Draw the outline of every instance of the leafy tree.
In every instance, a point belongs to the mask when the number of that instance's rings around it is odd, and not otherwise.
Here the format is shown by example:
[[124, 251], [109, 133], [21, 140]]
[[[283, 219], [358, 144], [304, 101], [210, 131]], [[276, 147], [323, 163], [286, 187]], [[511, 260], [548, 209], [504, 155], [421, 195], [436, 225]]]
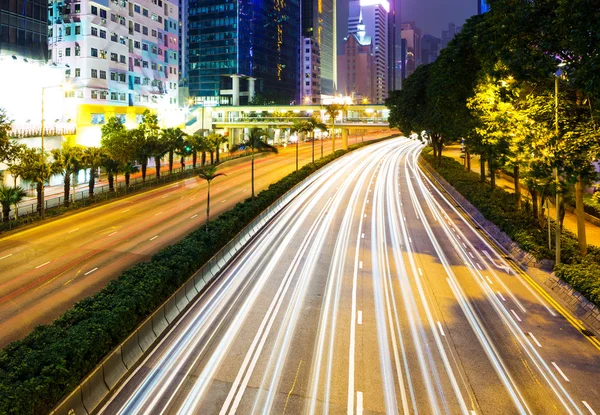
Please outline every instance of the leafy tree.
[[9, 159], [10, 149], [13, 143], [10, 139], [8, 134], [11, 128], [12, 122], [8, 117], [4, 108], [0, 108], [0, 161], [3, 161]]
[[9, 152], [8, 156], [5, 161], [8, 167], [7, 170], [13, 178], [14, 182], [14, 186], [16, 186], [17, 179], [24, 176], [24, 166], [22, 162], [23, 158], [27, 151], [27, 146], [24, 144], [18, 144], [14, 143], [14, 144], [10, 146], [8, 152]]
[[42, 212], [42, 193], [44, 184], [55, 174], [60, 173], [61, 172], [55, 170], [55, 163], [47, 163], [48, 153], [38, 148], [26, 148], [23, 153], [20, 161], [20, 165], [23, 179], [36, 184], [37, 204], [37, 210], [41, 216]]
[[221, 172], [217, 174], [217, 167], [213, 165], [207, 166], [202, 168], [198, 175], [202, 179], [207, 180], [207, 209], [206, 230], [208, 233], [208, 227], [210, 215], [210, 187], [212, 180], [220, 176], [226, 176], [226, 174]]
[[185, 133], [181, 129], [177, 128], [163, 128], [161, 134], [162, 132], [162, 138], [166, 145], [169, 158], [169, 173], [172, 174], [173, 167], [174, 161], [174, 154], [177, 149], [181, 147], [185, 137]]
[[158, 124], [158, 117], [149, 110], [145, 110], [142, 116], [142, 121], [134, 131], [134, 133], [138, 160], [142, 167], [142, 180], [145, 182], [148, 158], [155, 157], [157, 179], [160, 177], [160, 158], [166, 154], [165, 147], [160, 140], [160, 128]]
[[70, 204], [70, 188], [72, 177], [75, 181], [75, 176], [82, 167], [83, 163], [83, 151], [81, 147], [77, 146], [73, 146], [63, 143], [62, 149], [53, 149], [51, 153], [54, 160], [53, 165], [53, 170], [59, 172], [63, 175], [64, 191], [64, 204], [67, 208]]
[[3, 222], [8, 222], [11, 208], [11, 205], [14, 206], [15, 212], [15, 218], [18, 219], [18, 203], [20, 203], [26, 195], [26, 192], [20, 187], [13, 187], [0, 184], [0, 203], [2, 206]]
[[103, 165], [103, 162], [107, 155], [105, 151], [101, 148], [95, 147], [88, 147], [83, 150], [82, 161], [84, 166], [90, 169], [90, 174], [88, 186], [89, 190], [89, 195], [91, 198], [94, 194], [95, 179], [96, 179], [98, 168]]

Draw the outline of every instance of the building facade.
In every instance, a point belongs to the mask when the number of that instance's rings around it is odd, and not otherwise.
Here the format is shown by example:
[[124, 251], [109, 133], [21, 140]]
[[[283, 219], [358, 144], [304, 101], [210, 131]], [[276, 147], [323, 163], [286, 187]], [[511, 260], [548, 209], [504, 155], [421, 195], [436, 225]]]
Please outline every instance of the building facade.
[[405, 75], [406, 77], [410, 76], [421, 63], [421, 31], [416, 26], [415, 22], [402, 23], [402, 39], [406, 40], [405, 46], [406, 48]]
[[[268, 99], [289, 103], [294, 101], [297, 95], [299, 72], [300, 18], [299, 0], [269, 0], [261, 2], [222, 0], [190, 0], [188, 22], [188, 72], [190, 95], [198, 101], [215, 105], [230, 105], [234, 97], [221, 92], [235, 90], [234, 82], [239, 82], [232, 75], [254, 78], [255, 87], [254, 91]], [[242, 98], [241, 105], [252, 99], [249, 92]], [[241, 90], [245, 89], [246, 78], [242, 78]]]
[[486, 0], [477, 0], [478, 14], [482, 14], [488, 11], [489, 11], [489, 6]]
[[400, 14], [401, 10], [400, 4], [400, 0], [390, 0], [390, 11], [388, 15], [388, 90], [397, 90], [401, 89], [402, 82], [401, 71], [402, 66], [401, 55], [401, 18]]
[[300, 77], [299, 81], [300, 85], [300, 103], [305, 104], [321, 104], [322, 80], [322, 70], [319, 46], [319, 42], [312, 37], [304, 37], [300, 55]]
[[48, 0], [28, 0], [26, 3], [14, 1], [8, 1], [2, 0], [0, 4], [0, 56], [14, 56], [18, 58], [24, 58], [29, 60], [46, 61], [48, 57], [47, 37], [48, 25], [47, 17], [48, 7]]
[[359, 24], [357, 34], [351, 34], [346, 38], [338, 57], [338, 79], [339, 91], [345, 96], [349, 96], [354, 98], [356, 102], [363, 103], [372, 103], [376, 101], [376, 95], [373, 87], [375, 75], [373, 69], [373, 59], [371, 38], [365, 35], [364, 26]]
[[421, 37], [421, 64], [427, 64], [432, 63], [436, 60], [439, 55], [440, 49], [441, 39], [431, 35], [426, 34]]
[[178, 36], [179, 25], [177, 5], [167, 0], [140, 0], [136, 2], [124, 0], [87, 1], [77, 2], [63, 0], [53, 2], [49, 12], [49, 49], [52, 61], [65, 67], [65, 77], [71, 82], [72, 90], [66, 95], [80, 104], [100, 104], [118, 106], [141, 106], [160, 109], [178, 106], [179, 43]]
[[374, 90], [374, 103], [382, 105], [387, 97], [388, 87], [388, 14], [390, 7], [387, 0], [352, 0], [349, 6], [349, 13], [348, 30], [350, 34], [358, 35], [359, 27], [364, 25], [365, 34], [371, 38], [372, 43], [374, 82], [373, 86]]

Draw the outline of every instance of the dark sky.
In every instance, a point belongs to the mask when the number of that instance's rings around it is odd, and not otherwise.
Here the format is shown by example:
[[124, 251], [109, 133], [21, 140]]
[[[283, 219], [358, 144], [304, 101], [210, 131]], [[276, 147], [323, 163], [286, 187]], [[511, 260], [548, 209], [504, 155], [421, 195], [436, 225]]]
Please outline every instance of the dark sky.
[[[423, 34], [428, 33], [441, 38], [441, 30], [447, 29], [448, 23], [453, 22], [458, 26], [462, 25], [466, 19], [476, 13], [477, 9], [477, 0], [389, 0], [401, 5], [401, 17], [402, 21], [415, 21], [417, 26], [421, 29]], [[336, 4], [338, 36], [338, 49], [343, 42], [342, 40], [347, 34], [347, 30], [348, 8], [349, 0], [336, 0]]]

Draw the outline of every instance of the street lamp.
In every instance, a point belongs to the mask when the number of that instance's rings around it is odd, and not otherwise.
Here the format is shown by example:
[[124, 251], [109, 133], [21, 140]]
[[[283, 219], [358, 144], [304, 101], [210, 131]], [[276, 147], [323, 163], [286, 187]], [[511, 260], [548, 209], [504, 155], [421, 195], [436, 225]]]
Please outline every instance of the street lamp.
[[[555, 160], [554, 174], [555, 178], [556, 189], [555, 212], [555, 254], [555, 262], [557, 266], [561, 261], [560, 220], [560, 213], [559, 209], [561, 196], [559, 190], [560, 181], [559, 183], [558, 167]], [[559, 104], [559, 77], [563, 71], [560, 69], [567, 65], [564, 61], [557, 65], [559, 69], [555, 74], [555, 122], [556, 146], [558, 148], [559, 128], [558, 114]]]
[[44, 171], [45, 167], [44, 146], [44, 142], [45, 126], [44, 117], [45, 95], [45, 90], [52, 88], [61, 88], [65, 92], [69, 91], [73, 88], [70, 84], [66, 83], [66, 84], [55, 85], [42, 87], [41, 104], [41, 168], [42, 178], [43, 182], [41, 188], [41, 217], [44, 218], [45, 212], [45, 184]]

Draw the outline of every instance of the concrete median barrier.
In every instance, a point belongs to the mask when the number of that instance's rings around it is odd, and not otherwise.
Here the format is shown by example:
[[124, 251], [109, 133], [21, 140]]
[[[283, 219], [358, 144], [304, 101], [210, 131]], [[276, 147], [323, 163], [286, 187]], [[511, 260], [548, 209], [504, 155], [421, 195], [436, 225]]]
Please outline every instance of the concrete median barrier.
[[164, 307], [165, 317], [168, 323], [171, 324], [177, 317], [179, 313], [179, 311], [176, 305], [176, 300], [175, 296], [173, 296], [165, 303]]
[[102, 364], [104, 371], [104, 380], [107, 386], [112, 390], [118, 383], [120, 379], [124, 376], [127, 371], [127, 368], [123, 362], [121, 348], [119, 347], [112, 352], [106, 359]]
[[203, 278], [203, 268], [201, 268], [194, 276], [193, 280], [197, 291], [199, 292], [203, 289], [206, 284], [206, 283]]
[[102, 366], [98, 366], [81, 386], [82, 398], [83, 405], [88, 412], [91, 413], [109, 393], [109, 389], [104, 380], [104, 371]]
[[83, 404], [81, 389], [79, 386], [77, 389], [63, 401], [61, 405], [57, 407], [53, 414], [57, 415], [89, 415]]
[[180, 313], [181, 312], [182, 312], [188, 304], [189, 302], [185, 294], [185, 287], [186, 286], [182, 287], [176, 292], [175, 296], [176, 302], [176, 306]]
[[161, 335], [163, 331], [168, 327], [168, 323], [165, 317], [165, 308], [166, 307], [162, 306], [153, 314], [151, 318], [152, 322], [152, 327], [154, 332], [157, 337]]
[[152, 318], [148, 318], [138, 329], [138, 339], [139, 345], [142, 351], [145, 352], [150, 348], [154, 341], [157, 337], [153, 330], [152, 325]]
[[136, 330], [130, 337], [126, 339], [122, 346], [122, 354], [123, 362], [130, 371], [141, 356], [142, 356], [143, 352], [139, 345], [138, 338], [138, 333]]
[[198, 292], [195, 287], [195, 285], [193, 280], [188, 280], [184, 287], [185, 287], [185, 294], [187, 298], [190, 302], [194, 299]]

